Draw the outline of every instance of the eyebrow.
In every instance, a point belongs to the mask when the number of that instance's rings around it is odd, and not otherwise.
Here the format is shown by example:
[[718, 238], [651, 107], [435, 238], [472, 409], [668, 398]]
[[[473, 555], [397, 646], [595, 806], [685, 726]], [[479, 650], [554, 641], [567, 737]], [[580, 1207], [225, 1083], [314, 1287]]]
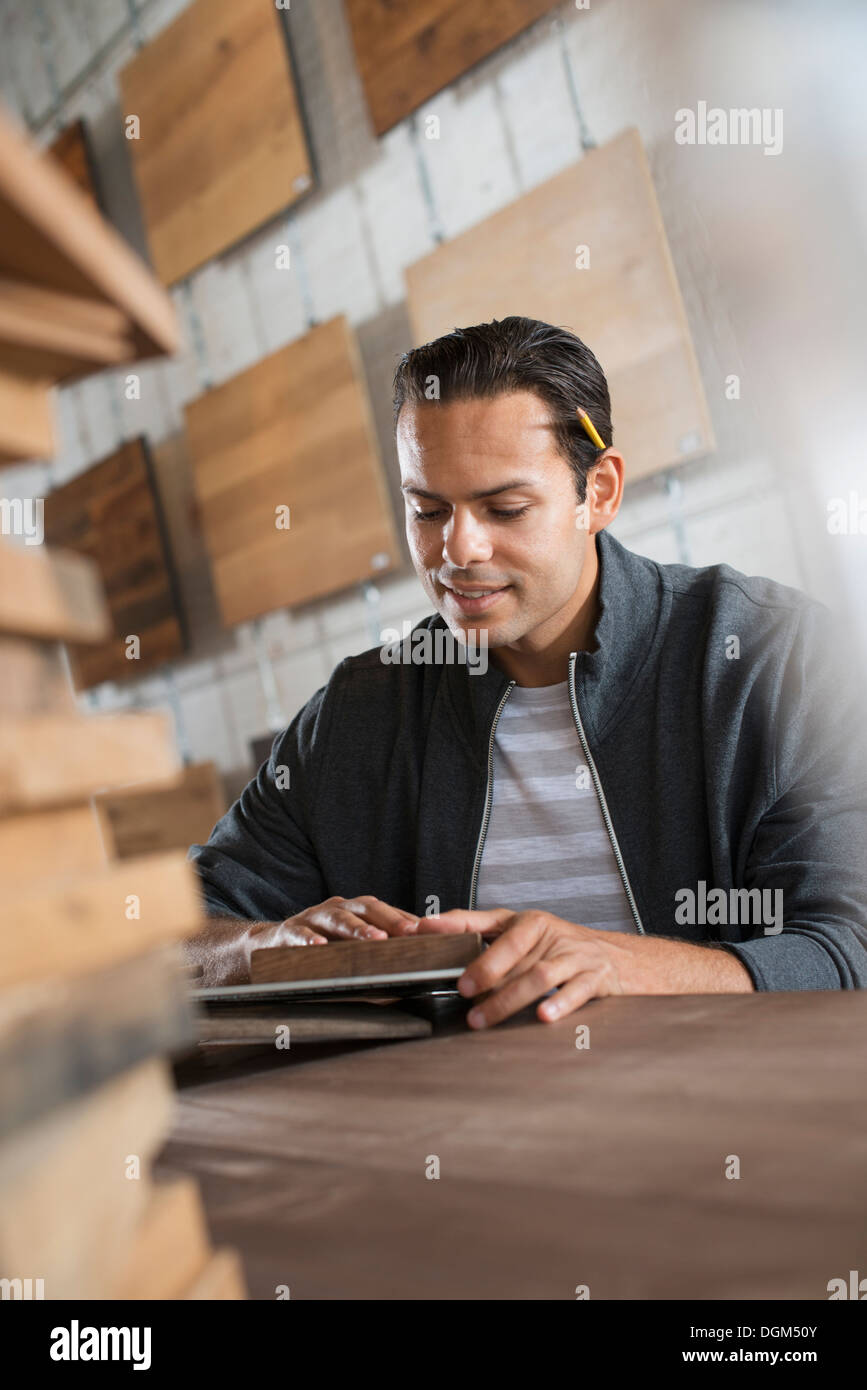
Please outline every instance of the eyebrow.
[[[468, 495], [468, 500], [474, 501], [497, 495], [504, 492], [527, 487], [536, 487], [535, 480], [517, 479], [505, 483], [492, 488], [473, 492]], [[448, 501], [441, 496], [410, 484], [401, 484], [401, 491], [431, 500]]]

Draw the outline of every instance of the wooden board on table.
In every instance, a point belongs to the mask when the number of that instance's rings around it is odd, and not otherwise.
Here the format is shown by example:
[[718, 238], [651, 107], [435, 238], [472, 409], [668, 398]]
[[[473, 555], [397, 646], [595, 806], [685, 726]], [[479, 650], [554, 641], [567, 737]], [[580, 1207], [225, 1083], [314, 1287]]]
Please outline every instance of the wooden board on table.
[[397, 537], [379, 457], [357, 344], [346, 318], [337, 316], [184, 408], [203, 529], [223, 621], [227, 627], [276, 609], [327, 595], [395, 567], [398, 554]]
[[[164, 1141], [170, 1122], [173, 1096], [168, 1066], [163, 1059], [152, 1058], [125, 1072], [87, 1096], [60, 1107], [51, 1114], [0, 1142], [0, 1185], [4, 1195], [0, 1208], [0, 1277], [37, 1277], [43, 1280], [45, 1299], [86, 1299], [107, 1297], [127, 1256], [148, 1201], [150, 1163]], [[132, 1175], [132, 1160], [138, 1159], [139, 1176]]]
[[0, 817], [0, 879], [7, 890], [12, 886], [60, 879], [66, 876], [99, 869], [107, 864], [109, 858], [100, 825], [93, 807], [88, 803], [77, 806], [67, 806]]
[[173, 738], [170, 716], [157, 712], [127, 714], [85, 715], [37, 715], [0, 719], [0, 815], [45, 808], [79, 800], [100, 789], [136, 781], [171, 782], [180, 774], [181, 764]]
[[347, 0], [356, 55], [376, 133], [382, 135], [435, 94], [547, 13], [556, 8], [560, 0], [487, 0], [477, 4], [456, 4], [454, 0], [417, 0], [397, 7], [392, 0]]
[[182, 344], [176, 311], [170, 297], [141, 260], [58, 164], [0, 109], [0, 275], [74, 296], [111, 304], [124, 311], [131, 323], [135, 358], [178, 352]]
[[59, 164], [80, 190], [88, 197], [95, 207], [100, 208], [98, 184], [93, 153], [85, 121], [80, 118], [61, 130], [47, 147], [46, 153]]
[[202, 928], [203, 912], [197, 875], [182, 853], [174, 853], [128, 861], [52, 883], [15, 887], [4, 896], [4, 929], [0, 936], [0, 988], [35, 981], [50, 975], [71, 979], [145, 953], [157, 945], [194, 935]]
[[174, 283], [285, 209], [312, 187], [312, 168], [293, 76], [283, 13], [272, 4], [254, 0], [195, 0], [119, 73], [123, 114], [140, 118], [140, 133], [129, 145], [155, 269], [166, 285]]
[[142, 956], [69, 980], [48, 974], [29, 983], [5, 989], [0, 994], [0, 1137], [19, 1129], [55, 1107], [85, 1095], [148, 1057], [185, 1051], [195, 1042], [193, 1015], [182, 958], [177, 947], [159, 947]]
[[[407, 269], [408, 302], [415, 342], [421, 344], [461, 326], [519, 314], [565, 327], [577, 334], [598, 357], [610, 385], [615, 447], [625, 455], [627, 479], [634, 480], [711, 451], [714, 438], [690, 333], [647, 160], [637, 130], [629, 129], [471, 229], [448, 242]], [[589, 247], [590, 267], [576, 269], [576, 248]]]
[[289, 1046], [337, 1041], [401, 1039], [430, 1036], [433, 1030], [431, 1022], [394, 1007], [359, 1002], [315, 1005], [305, 1004], [260, 1004], [206, 1007], [196, 1020], [199, 1044], [221, 1043], [266, 1045], [288, 1036]]
[[176, 1299], [185, 1297], [186, 1291], [202, 1277], [212, 1256], [204, 1211], [197, 1184], [188, 1178], [156, 1184], [153, 1188], [127, 1260], [118, 1276], [110, 1297], [126, 1300]]
[[[124, 443], [118, 450], [46, 496], [44, 509], [45, 535], [49, 544], [72, 550], [91, 558], [98, 567], [111, 616], [112, 634], [105, 642], [70, 652], [70, 661], [77, 688], [87, 688], [108, 680], [119, 682], [130, 680], [173, 660], [185, 650], [186, 637], [175, 575], [166, 539], [165, 524], [145, 440], [140, 438]], [[139, 637], [139, 657], [127, 657], [129, 636]]]
[[60, 644], [0, 635], [0, 716], [45, 713], [72, 715], [77, 712], [77, 707], [67, 674]]
[[94, 797], [94, 806], [104, 833], [107, 848], [111, 857], [121, 859], [172, 849], [188, 849], [190, 845], [207, 841], [214, 826], [227, 809], [218, 769], [212, 761], [185, 766], [176, 785], [168, 788], [132, 787], [101, 793]]
[[440, 969], [467, 965], [481, 953], [482, 939], [478, 932], [442, 935], [428, 935], [368, 941], [330, 941], [326, 946], [299, 947], [271, 947], [251, 952], [250, 980], [254, 983], [283, 982], [343, 978], [355, 978]]
[[110, 622], [97, 567], [88, 558], [69, 552], [48, 550], [43, 545], [15, 544], [0, 540], [0, 633], [77, 642], [101, 641], [110, 632]]

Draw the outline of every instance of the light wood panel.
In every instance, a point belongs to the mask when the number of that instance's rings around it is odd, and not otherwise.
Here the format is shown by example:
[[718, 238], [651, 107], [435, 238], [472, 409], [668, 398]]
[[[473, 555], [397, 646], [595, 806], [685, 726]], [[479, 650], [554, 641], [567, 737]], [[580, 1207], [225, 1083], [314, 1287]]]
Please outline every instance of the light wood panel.
[[[185, 650], [186, 639], [173, 565], [165, 537], [165, 525], [144, 438], [128, 441], [109, 456], [48, 495], [45, 501], [45, 534], [47, 542], [92, 557], [99, 569], [111, 615], [113, 633], [106, 642], [77, 649], [69, 653], [76, 688], [87, 688], [108, 680], [124, 683], [173, 660]], [[140, 638], [140, 657], [127, 658], [127, 638], [133, 634]]]
[[[605, 371], [611, 395], [614, 442], [625, 458], [631, 481], [713, 450], [713, 434], [688, 325], [646, 157], [637, 131], [632, 128], [489, 218], [407, 269], [408, 301], [416, 345], [460, 327], [520, 314], [570, 328], [592, 349]], [[589, 246], [590, 268], [576, 269], [576, 249]]]
[[139, 117], [140, 138], [128, 140], [156, 271], [166, 285], [177, 281], [297, 200], [312, 187], [312, 169], [293, 78], [282, 12], [263, 0], [195, 0], [119, 73], [124, 118]]
[[77, 707], [62, 659], [61, 645], [47, 642], [36, 643], [22, 638], [0, 635], [0, 715], [49, 714], [75, 715]]
[[556, 6], [560, 0], [481, 0], [468, 4], [461, 0], [412, 0], [412, 4], [395, 5], [393, 0], [346, 0], [357, 58], [376, 133], [383, 134], [439, 91]]
[[98, 567], [88, 558], [68, 551], [52, 551], [42, 545], [12, 544], [0, 539], [0, 633], [73, 642], [96, 642], [106, 638], [110, 630], [110, 618], [100, 581]]
[[[395, 566], [398, 553], [394, 523], [379, 459], [356, 341], [346, 320], [338, 316], [185, 407], [186, 423], [204, 534], [223, 623], [231, 625], [276, 609], [330, 594]], [[278, 507], [289, 507], [289, 529], [277, 528]]]
[[167, 787], [128, 787], [98, 794], [93, 800], [109, 853], [114, 857], [124, 859], [171, 849], [188, 849], [191, 844], [206, 842], [215, 824], [227, 809], [218, 769], [212, 761], [186, 766], [175, 785]]

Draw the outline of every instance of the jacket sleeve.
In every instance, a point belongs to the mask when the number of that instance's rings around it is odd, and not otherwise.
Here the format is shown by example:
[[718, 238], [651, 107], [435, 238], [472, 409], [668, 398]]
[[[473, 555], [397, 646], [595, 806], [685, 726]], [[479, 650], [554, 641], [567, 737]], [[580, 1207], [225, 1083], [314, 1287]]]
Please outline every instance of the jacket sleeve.
[[328, 898], [310, 830], [317, 787], [316, 767], [321, 765], [329, 715], [328, 687], [322, 687], [311, 698], [286, 729], [275, 737], [270, 756], [225, 815], [217, 823], [205, 845], [192, 845], [187, 856], [197, 869], [208, 914], [257, 921], [279, 921]]
[[746, 868], [747, 887], [782, 891], [782, 931], [726, 945], [748, 969], [758, 990], [850, 989], [867, 987], [867, 749], [865, 745], [865, 701], [856, 669], [857, 657], [841, 626], [825, 606], [806, 600], [784, 665], [772, 731], [775, 744], [775, 799], [759, 823]]

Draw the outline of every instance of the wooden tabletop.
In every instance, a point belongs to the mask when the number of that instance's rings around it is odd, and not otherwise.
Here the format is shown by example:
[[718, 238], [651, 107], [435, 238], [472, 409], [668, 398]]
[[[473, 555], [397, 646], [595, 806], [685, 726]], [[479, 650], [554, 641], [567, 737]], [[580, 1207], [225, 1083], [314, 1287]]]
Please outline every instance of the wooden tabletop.
[[[295, 1299], [575, 1298], [577, 1286], [587, 1285], [592, 1299], [828, 1299], [828, 1280], [867, 1270], [867, 992], [851, 992], [616, 998], [593, 1001], [572, 1017], [547, 1026], [526, 1015], [486, 1032], [471, 1032], [462, 1021], [444, 1025], [427, 1039], [262, 1055], [223, 1073], [198, 1069], [182, 1077], [174, 1128], [156, 1172], [193, 1173], [201, 1182], [214, 1242], [236, 1246], [244, 1259], [251, 1298], [274, 1298], [280, 1285]], [[589, 1025], [589, 1048], [576, 1048], [576, 1026]], [[741, 1177], [726, 1178], [735, 1157]], [[435, 1155], [440, 1176], [428, 1178]]]

